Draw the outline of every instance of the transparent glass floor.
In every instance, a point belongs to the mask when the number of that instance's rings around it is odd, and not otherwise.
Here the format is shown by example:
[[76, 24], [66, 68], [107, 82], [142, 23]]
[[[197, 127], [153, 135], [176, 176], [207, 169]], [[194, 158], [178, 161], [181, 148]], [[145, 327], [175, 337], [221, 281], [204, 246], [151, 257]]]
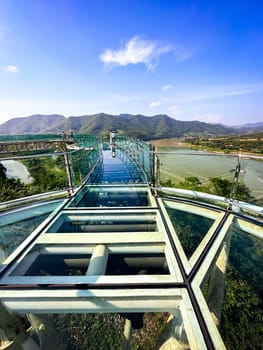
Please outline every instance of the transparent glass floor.
[[124, 183], [145, 183], [146, 181], [137, 165], [131, 162], [127, 161], [125, 162], [119, 158], [113, 157], [111, 151], [103, 151], [103, 161], [102, 168], [101, 183], [107, 184], [110, 183], [119, 183], [117, 184]]
[[[177, 349], [239, 349], [243, 343], [248, 350], [251, 343], [256, 350], [262, 343], [262, 242], [263, 228], [262, 222], [218, 207], [189, 200], [167, 197], [151, 189], [133, 164], [128, 164], [105, 151], [100, 176], [96, 182], [83, 185], [73, 197], [54, 206], [50, 215], [50, 208], [46, 208], [46, 216], [35, 215], [35, 223], [20, 240], [20, 222], [11, 221], [17, 216], [23, 225], [31, 217], [29, 206], [22, 216], [15, 210], [9, 220], [0, 215], [1, 229], [9, 230], [8, 246], [19, 237], [18, 242], [2, 260], [0, 275], [0, 294], [2, 302], [9, 309], [24, 316], [24, 324], [31, 323], [32, 340], [43, 349], [103, 349], [154, 349], [158, 350]], [[247, 340], [239, 336], [245, 326]], [[6, 240], [6, 236], [2, 234], [2, 240]]]
[[151, 206], [151, 200], [149, 195], [149, 191], [148, 187], [141, 185], [117, 185], [111, 184], [113, 185], [86, 185], [80, 193], [73, 199], [69, 205], [69, 207], [74, 207], [78, 208], [85, 207], [132, 207]]

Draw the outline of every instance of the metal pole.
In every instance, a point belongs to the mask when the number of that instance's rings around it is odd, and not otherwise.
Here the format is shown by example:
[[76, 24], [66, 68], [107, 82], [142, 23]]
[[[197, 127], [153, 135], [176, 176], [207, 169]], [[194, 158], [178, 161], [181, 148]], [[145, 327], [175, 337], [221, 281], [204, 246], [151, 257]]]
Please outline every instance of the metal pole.
[[72, 195], [73, 193], [73, 187], [72, 176], [71, 171], [70, 164], [67, 151], [65, 152], [64, 153], [64, 158], [65, 166], [67, 174], [68, 182], [69, 191], [69, 195]]
[[240, 157], [238, 155], [237, 162], [237, 163], [234, 175], [230, 192], [229, 197], [230, 195], [230, 199], [229, 208], [231, 211], [233, 203], [236, 198], [236, 193], [238, 184], [239, 176], [241, 169]]
[[158, 174], [159, 167], [158, 165], [159, 161], [158, 163], [158, 147], [156, 146], [154, 146], [154, 187], [158, 187], [158, 181], [159, 183]]

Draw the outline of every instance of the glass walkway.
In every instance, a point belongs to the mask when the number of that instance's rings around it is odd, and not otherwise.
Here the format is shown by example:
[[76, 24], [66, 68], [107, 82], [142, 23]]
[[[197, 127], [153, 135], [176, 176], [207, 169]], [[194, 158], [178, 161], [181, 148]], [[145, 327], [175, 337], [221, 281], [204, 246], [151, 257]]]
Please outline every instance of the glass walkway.
[[92, 175], [84, 179], [70, 197], [43, 201], [3, 211], [0, 215], [1, 253], [0, 295], [1, 299], [0, 348], [43, 349], [161, 349], [242, 349], [260, 349], [263, 343], [262, 322], [263, 311], [262, 290], [263, 275], [262, 244], [263, 230], [262, 207], [251, 206], [256, 215], [244, 212], [245, 204], [237, 210], [237, 203], [226, 203], [224, 199], [206, 194], [206, 201], [190, 191], [179, 196], [175, 189], [158, 186], [154, 181], [154, 158], [152, 149], [136, 141], [125, 148], [129, 142], [123, 138], [117, 144], [116, 158], [110, 151], [103, 151], [95, 171], [92, 163]]

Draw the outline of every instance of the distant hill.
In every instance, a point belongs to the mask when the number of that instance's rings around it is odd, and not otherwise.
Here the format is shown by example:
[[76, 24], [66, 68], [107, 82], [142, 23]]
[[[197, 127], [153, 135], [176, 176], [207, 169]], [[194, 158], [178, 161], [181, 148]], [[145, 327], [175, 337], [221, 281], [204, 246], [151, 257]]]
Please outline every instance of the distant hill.
[[250, 123], [238, 126], [239, 127], [235, 127], [239, 129], [239, 131], [244, 132], [244, 133], [249, 132], [251, 133], [263, 131], [263, 122], [259, 122], [255, 123]]
[[48, 133], [47, 129], [49, 129], [51, 125], [53, 129], [57, 127], [55, 126], [65, 121], [65, 117], [61, 115], [55, 115], [57, 114], [49, 115], [42, 115], [33, 115], [28, 117], [20, 118], [13, 118], [2, 124], [0, 124], [0, 134], [10, 134], [8, 135], [17, 134], [27, 134]]
[[0, 125], [0, 135], [25, 134], [59, 133], [65, 130], [72, 130], [78, 133], [88, 133], [95, 134], [112, 129], [116, 129], [130, 136], [145, 139], [154, 139], [174, 137], [181, 137], [185, 135], [194, 135], [209, 134], [213, 135], [237, 133], [237, 129], [233, 127], [229, 127], [219, 124], [211, 124], [198, 121], [180, 121], [172, 118], [166, 115], [156, 115], [151, 117], [147, 117], [143, 115], [133, 115], [129, 114], [113, 115], [102, 113], [93, 115], [74, 116], [67, 118], [62, 115], [52, 114], [54, 115], [33, 115], [28, 117], [11, 119]]

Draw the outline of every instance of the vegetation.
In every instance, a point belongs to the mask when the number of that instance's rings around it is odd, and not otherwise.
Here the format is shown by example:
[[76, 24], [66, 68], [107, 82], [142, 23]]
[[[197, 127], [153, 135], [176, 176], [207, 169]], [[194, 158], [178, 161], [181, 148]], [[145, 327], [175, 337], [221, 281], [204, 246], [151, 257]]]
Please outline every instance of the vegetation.
[[[225, 295], [220, 326], [220, 332], [226, 345], [227, 349], [256, 350], [262, 349], [263, 337], [263, 259], [263, 245], [262, 240], [253, 237], [242, 231], [237, 227], [233, 227], [232, 232], [229, 259], [229, 263], [226, 275]], [[190, 258], [192, 254], [202, 239], [209, 228], [209, 223], [202, 218], [197, 220], [192, 218], [194, 215], [169, 208], [167, 203], [167, 209], [182, 245], [188, 258]], [[208, 192], [224, 196], [228, 196], [231, 189], [231, 182], [227, 180], [218, 177], [210, 179], [210, 184], [203, 185], [199, 179], [195, 177], [190, 177], [175, 185], [189, 189]], [[240, 183], [237, 188], [237, 197], [247, 201], [251, 201], [251, 195], [247, 187]], [[163, 184], [170, 187], [174, 185], [170, 180]]]
[[57, 331], [62, 342], [64, 349], [73, 350], [85, 349], [94, 350], [102, 350], [106, 349], [113, 350], [121, 348], [122, 338], [122, 333], [124, 325], [124, 321], [119, 314], [69, 314], [63, 315], [55, 315], [54, 320], [54, 324]]
[[9, 179], [6, 174], [7, 170], [0, 161], [0, 202], [5, 201], [6, 201], [18, 198], [31, 194], [31, 188], [24, 184], [18, 179], [11, 178]]
[[22, 118], [12, 119], [0, 125], [0, 134], [18, 134], [41, 133], [58, 133], [69, 129], [75, 132], [80, 133], [98, 134], [102, 132], [108, 132], [112, 129], [117, 129], [129, 136], [137, 138], [148, 139], [179, 137], [186, 135], [210, 135], [237, 133], [235, 129], [221, 125], [210, 124], [197, 121], [179, 121], [166, 115], [156, 115], [152, 117], [147, 117], [143, 115], [132, 115], [128, 114], [116, 115], [112, 115], [101, 113], [100, 114], [66, 118], [60, 115], [38, 115]]
[[[227, 349], [254, 350], [258, 350], [262, 349], [263, 339], [263, 307], [262, 296], [255, 290], [254, 285], [249, 282], [247, 278], [230, 265], [227, 272], [225, 295], [225, 301], [223, 306], [221, 323], [220, 328], [220, 332], [227, 348]], [[251, 261], [247, 261], [248, 266]]]
[[63, 157], [59, 156], [54, 157], [32, 158], [28, 160], [24, 160], [23, 162], [27, 168], [34, 180], [31, 186], [34, 188], [35, 193], [39, 193], [46, 192], [52, 190], [57, 190], [65, 188], [67, 184], [65, 168], [64, 161]]
[[[262, 350], [263, 337], [263, 243], [261, 239], [252, 236], [245, 232], [241, 231], [235, 223], [228, 233], [231, 237], [228, 265], [226, 274], [225, 285], [225, 293], [220, 324], [219, 329], [227, 349], [254, 350]], [[212, 220], [204, 218], [194, 218], [195, 215], [180, 211], [169, 207], [169, 200], [167, 200], [166, 207], [176, 232], [187, 256], [189, 259], [195, 250], [212, 224]], [[204, 296], [207, 297], [209, 280], [203, 290]]]
[[[214, 194], [226, 197], [226, 198], [230, 198], [230, 196], [232, 185], [232, 181], [219, 177], [209, 178], [209, 183], [203, 184], [198, 177], [192, 176], [194, 177], [186, 177], [183, 181], [175, 182], [170, 181], [172, 180], [163, 181], [160, 185], [167, 187], [174, 187], [188, 189], [208, 193]], [[241, 200], [245, 201], [250, 202], [254, 201], [254, 199], [250, 192], [249, 188], [243, 183], [238, 183], [236, 189], [235, 197]]]
[[26, 166], [30, 174], [34, 178], [33, 182], [29, 184], [25, 184], [18, 179], [11, 178], [7, 178], [6, 173], [6, 169], [0, 161], [0, 202], [16, 199], [27, 196], [40, 193], [66, 188], [67, 184], [64, 162], [62, 157], [44, 157], [42, 158], [34, 158], [27, 160], [23, 160], [23, 162]]
[[231, 231], [231, 241], [229, 257], [229, 261], [226, 278], [225, 300], [223, 305], [222, 316], [220, 327], [220, 331], [228, 349], [239, 349], [243, 350], [252, 349], [250, 350], [262, 349], [263, 339], [263, 257], [263, 244], [262, 240], [251, 236], [246, 233], [241, 231], [238, 227], [233, 227]]
[[0, 233], [0, 241], [4, 248], [5, 254], [8, 256], [22, 243], [29, 234], [33, 232], [33, 230], [37, 228], [45, 219], [50, 213], [39, 215], [34, 217], [3, 226], [1, 226]]
[[238, 135], [227, 136], [221, 137], [191, 137], [185, 138], [185, 142], [194, 148], [212, 150], [221, 151], [225, 153], [245, 151], [246, 152], [256, 153], [263, 154], [263, 132], [258, 132], [258, 133]]
[[[53, 321], [56, 330], [63, 344], [63, 348], [73, 350], [86, 349], [93, 350], [116, 350], [122, 348], [123, 334], [125, 319], [121, 314], [109, 314], [105, 313], [103, 314], [77, 314], [55, 315]], [[147, 313], [143, 314], [143, 326], [139, 329], [134, 329], [132, 335], [132, 343], [131, 350], [153, 350], [157, 340], [167, 323], [169, 313], [162, 313]]]
[[178, 210], [169, 207], [169, 203], [167, 201], [166, 205], [166, 209], [170, 217], [175, 230], [178, 237], [179, 238], [185, 253], [188, 259], [190, 259], [195, 250], [206, 234], [213, 223], [213, 220], [208, 218], [204, 217]]
[[[221, 333], [228, 349], [260, 349], [263, 342], [263, 328], [262, 324], [263, 316], [262, 285], [263, 277], [262, 273], [263, 269], [262, 258], [263, 248], [261, 240], [249, 237], [246, 233], [235, 230], [232, 236], [226, 282], [225, 299], [222, 312], [222, 318], [220, 328]], [[121, 349], [124, 320], [120, 314], [98, 314], [94, 315], [88, 314], [74, 315], [55, 315], [53, 323], [62, 340], [66, 349]], [[24, 196], [30, 194], [48, 191], [65, 187], [66, 176], [62, 157], [50, 157], [46, 158], [33, 158], [24, 162], [34, 180], [33, 184], [25, 185], [19, 180], [6, 178], [6, 168], [0, 163], [0, 183], [1, 187], [0, 196], [1, 201]], [[193, 214], [182, 212], [168, 208], [174, 225], [187, 257], [190, 258], [196, 248], [210, 227], [213, 220], [200, 217], [197, 221]], [[168, 313], [144, 314], [144, 326], [139, 330], [134, 331], [132, 339], [132, 350], [144, 350], [153, 349], [157, 339], [167, 323]], [[178, 187], [221, 195], [228, 198], [232, 187], [231, 181], [220, 177], [209, 178], [209, 183], [203, 184], [199, 178], [193, 176], [176, 183], [169, 180], [162, 184], [163, 186]], [[245, 201], [252, 201], [253, 199], [249, 190], [244, 184], [238, 183], [236, 190], [236, 197]], [[74, 160], [76, 167], [80, 160]], [[20, 232], [22, 230], [17, 226], [16, 231]]]

